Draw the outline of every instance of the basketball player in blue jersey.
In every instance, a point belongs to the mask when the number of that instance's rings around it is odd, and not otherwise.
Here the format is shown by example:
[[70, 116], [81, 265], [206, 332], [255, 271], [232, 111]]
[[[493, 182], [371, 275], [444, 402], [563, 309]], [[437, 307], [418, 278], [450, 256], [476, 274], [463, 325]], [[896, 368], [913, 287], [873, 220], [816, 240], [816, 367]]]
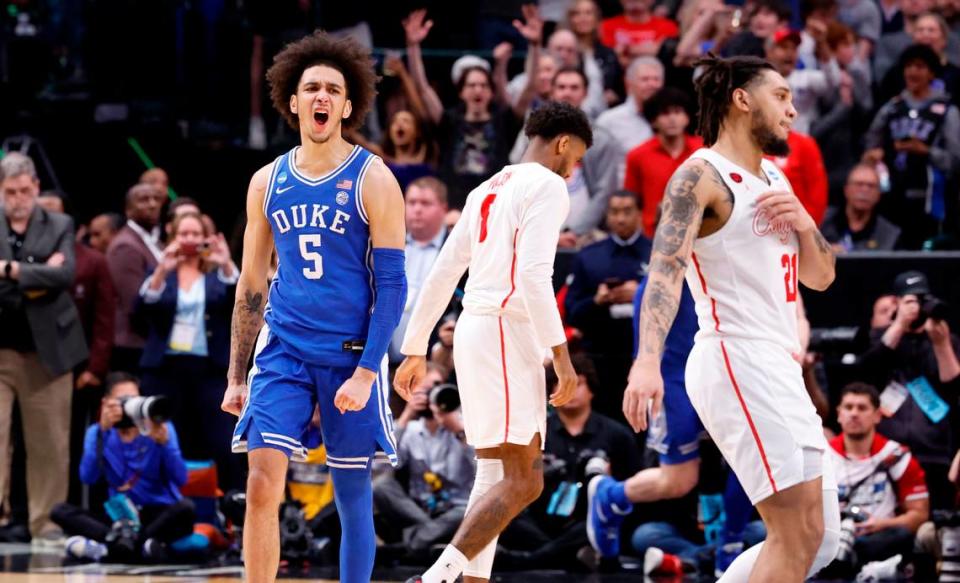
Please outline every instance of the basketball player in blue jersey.
[[[405, 237], [403, 198], [398, 183], [379, 158], [343, 140], [342, 129], [358, 127], [373, 103], [376, 78], [368, 52], [352, 40], [337, 40], [318, 32], [282, 49], [267, 74], [273, 105], [300, 134], [302, 144], [255, 173], [248, 191], [243, 260], [233, 319], [231, 357], [222, 409], [239, 416], [232, 443], [234, 451], [248, 453], [247, 508], [243, 542], [247, 580], [254, 583], [275, 580], [279, 561], [278, 506], [282, 502], [289, 458], [306, 459], [301, 440], [317, 405], [343, 533], [340, 554], [340, 578], [347, 583], [369, 582], [375, 554], [370, 465], [377, 453], [396, 463], [393, 423], [388, 406], [384, 355], [405, 303], [404, 251]], [[268, 288], [268, 269], [274, 248], [279, 258], [278, 270]], [[256, 349], [249, 377], [246, 369], [256, 338]]]

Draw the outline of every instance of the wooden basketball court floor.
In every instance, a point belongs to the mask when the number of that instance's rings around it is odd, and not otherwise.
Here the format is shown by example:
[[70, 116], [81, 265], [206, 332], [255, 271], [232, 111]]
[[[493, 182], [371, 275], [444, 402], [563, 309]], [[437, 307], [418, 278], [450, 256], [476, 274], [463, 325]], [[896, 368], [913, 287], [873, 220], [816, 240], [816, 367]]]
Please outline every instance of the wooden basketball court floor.
[[[40, 547], [17, 543], [0, 543], [0, 583], [243, 583], [243, 570], [241, 565], [211, 566], [180, 564], [155, 565], [81, 564], [65, 562], [62, 548]], [[494, 574], [494, 581], [501, 583], [573, 583], [577, 582], [598, 583], [640, 583], [645, 580], [638, 572], [615, 574], [575, 574], [558, 571], [524, 571], [511, 573]], [[331, 567], [304, 568], [282, 568], [278, 578], [284, 583], [293, 582], [330, 583], [338, 582], [336, 569]], [[376, 568], [371, 583], [403, 583], [407, 578], [417, 574], [417, 570], [410, 567], [388, 569]], [[682, 583], [680, 578], [657, 578], [646, 582], [665, 583]], [[685, 578], [683, 582], [696, 582], [697, 578]]]

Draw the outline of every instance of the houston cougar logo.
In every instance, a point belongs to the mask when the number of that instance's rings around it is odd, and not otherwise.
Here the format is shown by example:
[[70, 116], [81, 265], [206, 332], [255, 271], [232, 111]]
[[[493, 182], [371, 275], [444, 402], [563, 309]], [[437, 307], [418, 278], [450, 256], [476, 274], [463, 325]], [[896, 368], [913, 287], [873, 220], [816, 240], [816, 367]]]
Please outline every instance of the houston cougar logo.
[[780, 242], [785, 244], [788, 242], [790, 234], [794, 229], [789, 223], [782, 221], [776, 221], [771, 223], [763, 213], [757, 212], [754, 217], [752, 228], [755, 235], [762, 237], [772, 233], [778, 235]]

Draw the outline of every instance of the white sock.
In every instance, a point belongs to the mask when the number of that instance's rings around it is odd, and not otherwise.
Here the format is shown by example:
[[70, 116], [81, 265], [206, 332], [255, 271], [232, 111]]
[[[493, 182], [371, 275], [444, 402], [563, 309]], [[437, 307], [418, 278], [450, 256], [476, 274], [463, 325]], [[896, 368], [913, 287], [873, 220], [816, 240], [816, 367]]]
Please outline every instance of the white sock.
[[761, 542], [749, 548], [739, 555], [728, 568], [716, 583], [747, 583], [762, 547], [763, 543]]
[[453, 583], [461, 574], [468, 563], [467, 557], [460, 552], [457, 548], [452, 545], [447, 545], [438, 560], [423, 574], [421, 579], [422, 583]]

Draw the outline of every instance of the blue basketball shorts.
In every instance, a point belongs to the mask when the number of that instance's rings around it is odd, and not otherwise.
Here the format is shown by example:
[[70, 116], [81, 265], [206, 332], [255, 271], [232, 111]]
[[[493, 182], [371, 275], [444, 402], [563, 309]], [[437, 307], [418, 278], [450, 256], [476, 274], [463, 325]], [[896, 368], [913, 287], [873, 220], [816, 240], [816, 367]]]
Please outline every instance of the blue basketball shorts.
[[664, 396], [662, 412], [656, 419], [652, 420], [647, 436], [647, 446], [659, 454], [661, 464], [672, 465], [683, 463], [699, 457], [699, 442], [704, 433], [704, 427], [687, 394], [684, 381], [664, 378]]
[[248, 395], [232, 438], [232, 452], [241, 453], [265, 447], [279, 450], [295, 461], [305, 461], [307, 452], [303, 442], [316, 405], [319, 405], [322, 440], [326, 447], [328, 467], [345, 469], [368, 469], [373, 457], [382, 456], [396, 466], [397, 459], [393, 420], [388, 404], [387, 362], [386, 357], [371, 389], [371, 393], [364, 410], [341, 413], [334, 405], [334, 398], [341, 385], [354, 374], [355, 367], [334, 367], [309, 364], [291, 355], [277, 336], [265, 325], [258, 338], [253, 365], [248, 378]]

